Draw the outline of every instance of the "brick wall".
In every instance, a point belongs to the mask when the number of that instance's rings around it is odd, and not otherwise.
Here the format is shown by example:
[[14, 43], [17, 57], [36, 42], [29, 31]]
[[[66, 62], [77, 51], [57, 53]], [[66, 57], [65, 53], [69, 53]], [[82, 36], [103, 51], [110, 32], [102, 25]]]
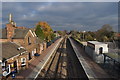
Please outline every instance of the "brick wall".
[[21, 67], [21, 58], [26, 58], [26, 66], [23, 68], [28, 68], [28, 55], [29, 54], [25, 53], [19, 56], [17, 56], [13, 58], [7, 60], [8, 65], [9, 64], [13, 64], [15, 60], [17, 63], [17, 69], [19, 73], [19, 69], [20, 70], [24, 67]]
[[14, 28], [12, 24], [6, 24], [7, 33], [7, 37], [9, 41], [11, 41], [11, 37], [14, 35], [14, 31], [15, 27]]
[[[25, 37], [24, 39], [13, 39], [13, 43], [14, 42], [24, 47], [28, 52], [29, 53], [32, 55], [32, 51], [34, 51], [36, 49], [37, 51], [37, 45], [35, 39], [36, 41], [36, 37], [34, 36], [33, 38], [33, 36], [30, 31], [29, 31]], [[28, 37], [30, 37], [30, 45], [28, 42]], [[34, 56], [30, 56], [32, 57]]]
[[0, 39], [0, 42], [8, 42], [8, 39]]
[[46, 50], [47, 45], [45, 41], [43, 44], [43, 49]]

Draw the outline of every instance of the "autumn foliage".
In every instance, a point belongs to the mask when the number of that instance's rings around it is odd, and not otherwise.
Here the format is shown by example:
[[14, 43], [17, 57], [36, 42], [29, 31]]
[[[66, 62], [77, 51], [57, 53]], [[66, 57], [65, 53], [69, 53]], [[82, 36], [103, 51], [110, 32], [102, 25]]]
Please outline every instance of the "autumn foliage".
[[[52, 29], [48, 23], [46, 22], [39, 22], [35, 25], [38, 26], [41, 28], [44, 35], [44, 39], [48, 42], [52, 40], [54, 37], [53, 36], [54, 34]], [[37, 28], [36, 27], [36, 29], [37, 29]]]

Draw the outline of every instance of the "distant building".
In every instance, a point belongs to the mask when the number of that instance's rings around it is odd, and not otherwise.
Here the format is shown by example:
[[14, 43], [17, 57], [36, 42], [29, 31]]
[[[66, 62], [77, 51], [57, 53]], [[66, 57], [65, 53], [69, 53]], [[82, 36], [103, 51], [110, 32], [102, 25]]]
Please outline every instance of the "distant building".
[[57, 31], [54, 31], [55, 37], [59, 37], [60, 36]]
[[87, 45], [85, 48], [86, 53], [96, 62], [99, 63], [103, 63], [104, 59], [104, 57], [102, 53], [108, 53], [108, 44], [102, 43], [103, 42], [93, 41], [89, 41], [88, 40]]

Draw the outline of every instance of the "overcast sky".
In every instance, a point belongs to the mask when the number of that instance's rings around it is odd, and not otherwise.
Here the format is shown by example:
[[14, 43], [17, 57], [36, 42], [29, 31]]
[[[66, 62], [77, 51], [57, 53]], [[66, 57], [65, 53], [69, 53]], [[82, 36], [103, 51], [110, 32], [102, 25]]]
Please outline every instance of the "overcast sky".
[[2, 20], [3, 28], [7, 22], [8, 24], [8, 14], [11, 13], [12, 13], [13, 17], [13, 19], [17, 24], [17, 26], [34, 27], [37, 22], [40, 21], [45, 21], [49, 23], [54, 30], [77, 30], [84, 31], [82, 30], [89, 31], [94, 31], [100, 29], [102, 25], [107, 24], [109, 24], [114, 27], [112, 28], [117, 31], [118, 23], [118, 3], [116, 2], [3, 2], [2, 5]]
[[5, 2], [118, 2], [120, 0], [0, 0], [0, 1]]

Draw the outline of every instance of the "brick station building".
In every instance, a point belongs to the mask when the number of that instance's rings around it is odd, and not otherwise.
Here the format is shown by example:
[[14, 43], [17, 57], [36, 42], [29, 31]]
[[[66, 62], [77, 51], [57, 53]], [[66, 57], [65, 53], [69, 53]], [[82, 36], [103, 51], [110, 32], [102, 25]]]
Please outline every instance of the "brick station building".
[[11, 42], [5, 42], [1, 43], [0, 44], [2, 44], [2, 47], [1, 46], [0, 48], [3, 48], [0, 50], [2, 50], [2, 54], [1, 57], [2, 55], [2, 60], [0, 60], [1, 61], [3, 61], [1, 63], [3, 76], [4, 78], [12, 74], [10, 73], [14, 71], [16, 72], [16, 73], [20, 71], [22, 69], [28, 68], [28, 53], [25, 49], [25, 48], [20, 46], [15, 43]]
[[[6, 23], [6, 27], [2, 29], [1, 30], [0, 32], [2, 33], [2, 37], [0, 37], [0, 44], [2, 44], [2, 54], [4, 55], [0, 56], [1, 57], [3, 58], [0, 60], [0, 64], [1, 62], [3, 67], [2, 66], [3, 71], [2, 73], [6, 75], [6, 76], [10, 74], [12, 70], [16, 70], [18, 72], [24, 67], [21, 67], [22, 63], [22, 61], [27, 61], [25, 62], [26, 66], [24, 68], [30, 67], [28, 65], [28, 64], [34, 57], [35, 59], [34, 54], [37, 53], [41, 54], [42, 51], [46, 49], [46, 42], [41, 42], [38, 38], [35, 33], [35, 30], [26, 28], [24, 27], [17, 27], [15, 22], [12, 20], [12, 16], [10, 13], [9, 18], [9, 22], [7, 25]], [[5, 72], [8, 71], [7, 73]], [[12, 68], [13, 67], [15, 68]]]
[[27, 50], [29, 54], [29, 58], [27, 59], [31, 60], [34, 56], [35, 53], [40, 53], [41, 51], [41, 49], [46, 49], [46, 45], [47, 44], [43, 43], [42, 44], [37, 41], [38, 38], [37, 37], [34, 30], [23, 27], [17, 27], [16, 24], [12, 19], [12, 15], [10, 13], [9, 18], [9, 23], [5, 25], [7, 26], [3, 29], [2, 29], [1, 33], [2, 31], [2, 37], [0, 38], [0, 42], [13, 42], [17, 43], [17, 44], [22, 46]]
[[35, 34], [29, 29], [19, 29], [15, 27], [11, 24], [7, 24], [5, 29], [2, 29], [2, 39], [1, 37], [0, 42], [13, 42], [17, 43], [17, 44], [22, 46], [26, 48], [25, 49], [29, 52], [29, 60], [32, 59], [33, 56], [31, 55], [35, 55], [33, 54], [37, 52], [36, 39], [37, 38]]

